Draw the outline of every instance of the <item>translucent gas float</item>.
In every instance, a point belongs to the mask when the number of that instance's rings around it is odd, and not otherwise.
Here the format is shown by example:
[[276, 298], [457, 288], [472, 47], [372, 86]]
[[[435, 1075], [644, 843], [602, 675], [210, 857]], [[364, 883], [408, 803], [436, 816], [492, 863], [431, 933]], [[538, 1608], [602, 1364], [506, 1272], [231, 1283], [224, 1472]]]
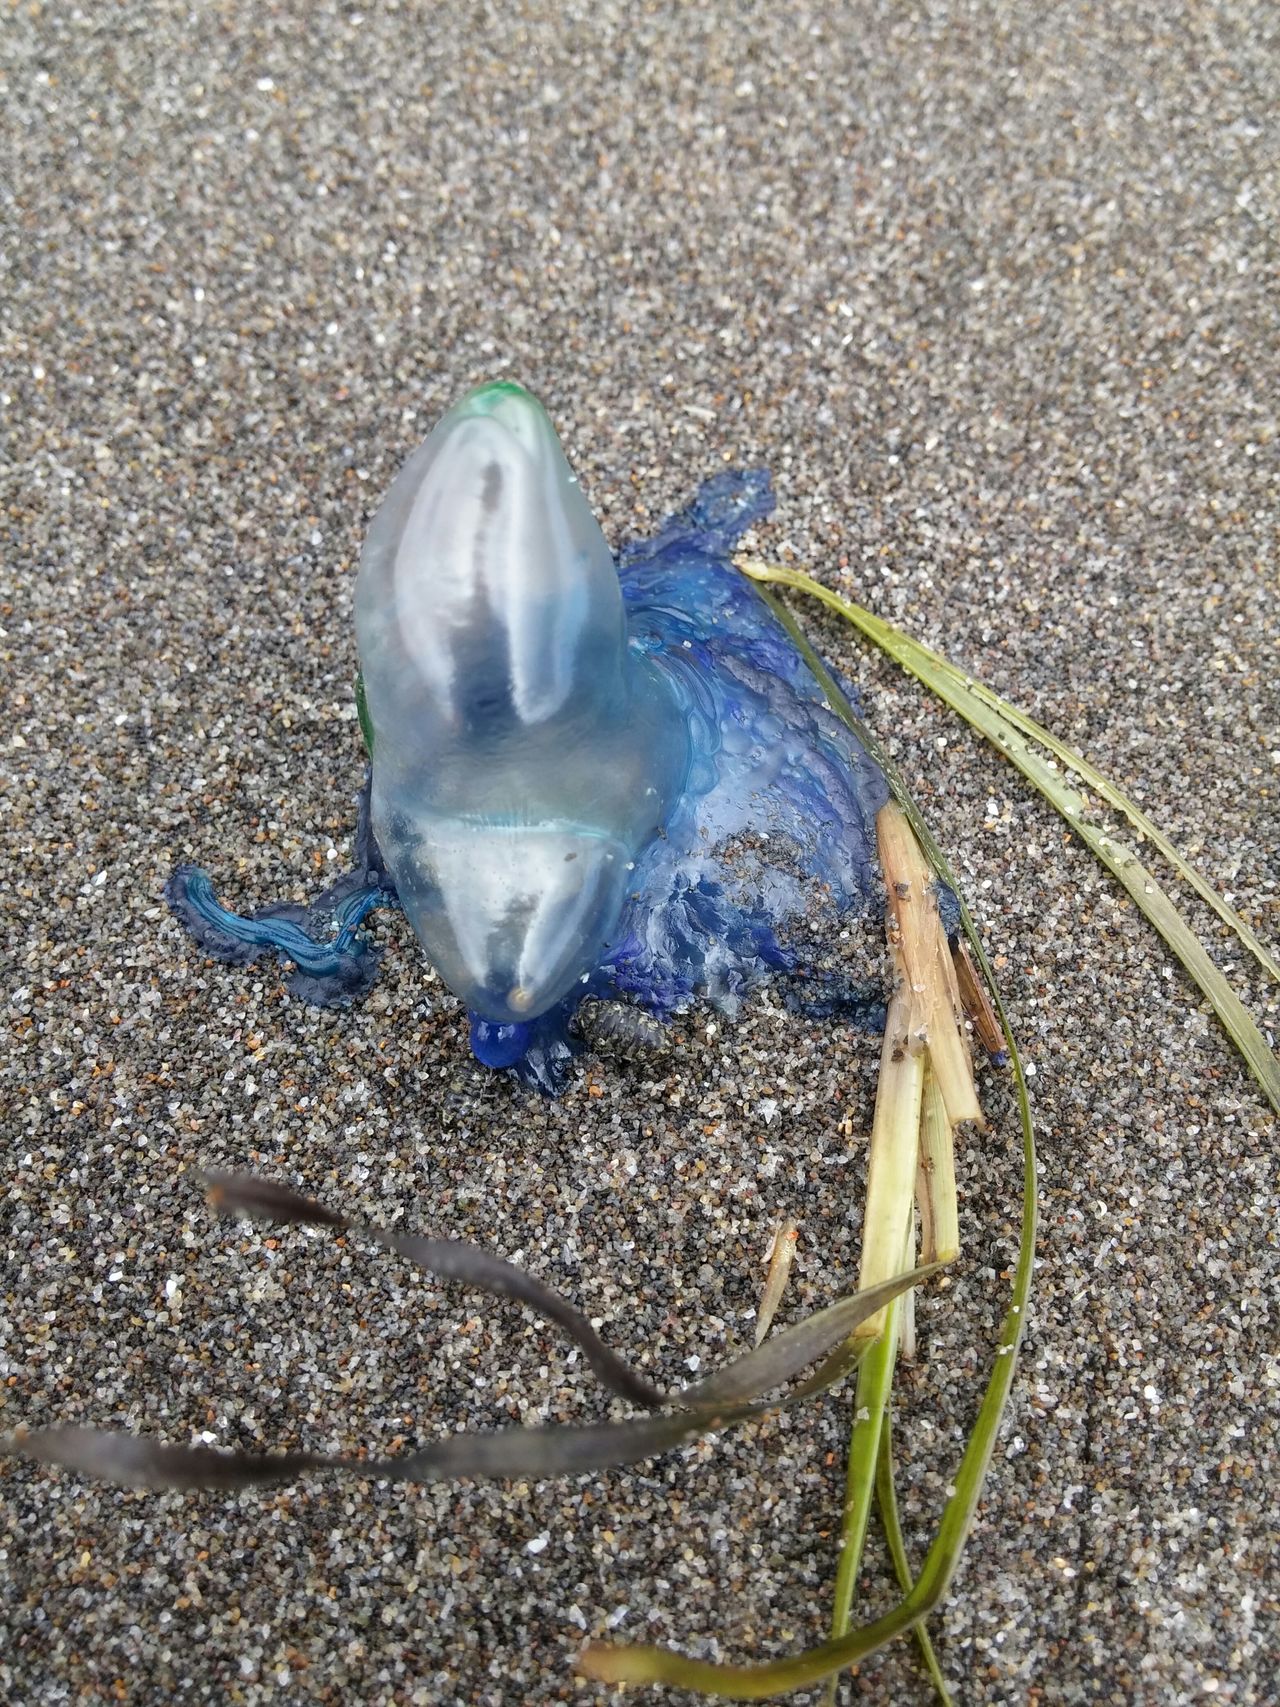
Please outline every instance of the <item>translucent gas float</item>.
[[[288, 985], [307, 1001], [343, 1006], [368, 991], [380, 954], [359, 929], [373, 907], [402, 906], [432, 968], [468, 1008], [476, 1057], [554, 1090], [574, 1049], [578, 1005], [625, 1002], [663, 1021], [701, 995], [728, 1013], [764, 978], [785, 975], [789, 1000], [876, 1021], [883, 893], [874, 858], [874, 816], [889, 794], [881, 769], [830, 706], [827, 690], [768, 604], [729, 561], [736, 539], [773, 508], [767, 473], [727, 471], [704, 483], [690, 507], [614, 559], [541, 405], [518, 386], [496, 383], [472, 392], [444, 416], [399, 474], [369, 526], [356, 593], [361, 723], [371, 764], [360, 800], [354, 867], [310, 906], [276, 905], [242, 917], [222, 907], [199, 867], [178, 867], [165, 889], [172, 908], [210, 954], [242, 964], [269, 950], [294, 963]], [[863, 976], [848, 948], [851, 921], [873, 922]]]
[[610, 551], [542, 408], [517, 386], [493, 385], [472, 393], [446, 415], [399, 475], [373, 521], [363, 555], [356, 598], [356, 624], [372, 750], [372, 827], [402, 905], [433, 967], [470, 1009], [493, 1023], [518, 1024], [548, 1011], [600, 961], [639, 855], [669, 815], [689, 775], [690, 725], [672, 681], [641, 645], [630, 645], [619, 579]]

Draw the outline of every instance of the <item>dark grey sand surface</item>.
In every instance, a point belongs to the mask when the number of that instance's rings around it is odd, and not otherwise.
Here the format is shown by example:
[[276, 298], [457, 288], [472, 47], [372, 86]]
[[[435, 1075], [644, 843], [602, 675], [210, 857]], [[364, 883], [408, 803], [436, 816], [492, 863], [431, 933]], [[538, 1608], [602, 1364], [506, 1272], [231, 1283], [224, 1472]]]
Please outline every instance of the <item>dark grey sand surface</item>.
[[[233, 904], [309, 895], [347, 853], [360, 762], [352, 702], [354, 565], [370, 508], [440, 410], [483, 377], [516, 377], [546, 399], [612, 541], [644, 529], [724, 463], [768, 463], [780, 504], [758, 547], [808, 565], [1015, 697], [1124, 783], [1275, 945], [1280, 837], [1275, 607], [1280, 301], [1275, 232], [1280, 13], [1270, 4], [731, 6], [338, 6], [6, 6], [3, 55], [3, 868], [3, 1427], [77, 1421], [234, 1445], [388, 1449], [458, 1426], [604, 1415], [579, 1358], [517, 1311], [424, 1283], [359, 1240], [215, 1221], [194, 1170], [253, 1166], [376, 1220], [477, 1238], [561, 1287], [667, 1383], [748, 1343], [770, 1229], [788, 1211], [803, 1225], [787, 1319], [854, 1283], [875, 1041], [757, 1002], [737, 1027], [692, 1014], [667, 1074], [585, 1063], [559, 1102], [524, 1093], [470, 1061], [461, 1017], [394, 918], [375, 996], [347, 1015], [299, 1006], [276, 969], [209, 964], [165, 914], [160, 887], [176, 859], [207, 864]], [[853, 677], [956, 867], [998, 967], [1030, 1063], [1043, 1152], [1043, 1232], [1034, 1316], [978, 1525], [935, 1636], [961, 1702], [1277, 1701], [1277, 1128], [1208, 1011], [1121, 894], [1015, 775], [920, 692], [807, 608], [804, 620]], [[607, 1699], [571, 1669], [587, 1633], [650, 1638], [736, 1659], [794, 1652], [825, 1635], [849, 1390], [627, 1473], [543, 1485], [396, 1486], [310, 1477], [294, 1489], [229, 1497], [126, 1491], [9, 1462], [0, 1467], [0, 1697], [6, 1702], [532, 1703]], [[992, 1132], [962, 1143], [964, 1258], [920, 1311], [920, 1362], [901, 1382], [898, 1435], [909, 1542], [921, 1556], [986, 1379], [1016, 1243], [1017, 1137], [1007, 1083], [985, 1076]], [[913, 1651], [905, 1642], [864, 1664], [846, 1699], [925, 1701]], [[1276, 1027], [1276, 996], [1215, 936], [1263, 1026]], [[862, 1593], [881, 1608], [891, 1593], [874, 1536]]]

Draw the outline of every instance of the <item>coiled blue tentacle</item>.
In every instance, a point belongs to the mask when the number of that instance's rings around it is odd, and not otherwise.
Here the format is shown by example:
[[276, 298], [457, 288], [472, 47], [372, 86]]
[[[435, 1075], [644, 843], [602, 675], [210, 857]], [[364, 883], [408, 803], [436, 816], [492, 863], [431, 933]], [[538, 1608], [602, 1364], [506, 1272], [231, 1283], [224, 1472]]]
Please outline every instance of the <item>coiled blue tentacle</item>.
[[[173, 911], [204, 950], [216, 959], [239, 965], [249, 964], [266, 951], [273, 951], [296, 968], [286, 979], [287, 988], [303, 999], [320, 1007], [346, 1006], [366, 995], [374, 982], [382, 950], [358, 936], [358, 927], [375, 908], [396, 904], [394, 896], [378, 884], [345, 896], [332, 910], [338, 930], [331, 940], [317, 939], [304, 922], [313, 910], [289, 904], [274, 905], [244, 916], [220, 905], [207, 872], [196, 865], [176, 867], [165, 886], [165, 897]], [[331, 904], [327, 894], [315, 904], [322, 910]]]
[[294, 966], [285, 987], [311, 1005], [344, 1008], [367, 994], [375, 979], [382, 950], [359, 936], [359, 926], [377, 908], [399, 909], [398, 897], [374, 840], [369, 821], [369, 782], [367, 777], [358, 799], [357, 827], [354, 842], [355, 867], [330, 884], [309, 906], [278, 902], [248, 914], [238, 914], [218, 903], [211, 878], [201, 867], [186, 864], [176, 867], [165, 885], [164, 896], [172, 911], [208, 955], [225, 963], [247, 965], [269, 950]]

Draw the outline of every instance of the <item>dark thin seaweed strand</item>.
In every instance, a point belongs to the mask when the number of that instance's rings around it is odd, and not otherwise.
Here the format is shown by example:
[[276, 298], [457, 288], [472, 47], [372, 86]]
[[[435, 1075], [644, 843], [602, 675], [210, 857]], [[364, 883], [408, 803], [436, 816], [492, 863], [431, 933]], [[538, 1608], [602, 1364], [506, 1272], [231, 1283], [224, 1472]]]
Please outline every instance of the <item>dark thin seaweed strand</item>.
[[[363, 1230], [434, 1276], [461, 1281], [491, 1294], [514, 1298], [565, 1328], [605, 1384], [629, 1398], [637, 1390], [657, 1396], [640, 1402], [680, 1407], [680, 1413], [600, 1424], [532, 1429], [521, 1426], [452, 1435], [411, 1452], [390, 1457], [302, 1452], [257, 1454], [164, 1443], [118, 1432], [79, 1427], [58, 1427], [0, 1438], [0, 1452], [106, 1479], [168, 1488], [229, 1490], [289, 1481], [310, 1470], [332, 1470], [382, 1480], [430, 1480], [574, 1474], [633, 1463], [693, 1438], [797, 1403], [836, 1384], [856, 1366], [861, 1349], [850, 1341], [855, 1328], [901, 1292], [936, 1273], [939, 1265], [913, 1271], [867, 1291], [847, 1296], [767, 1340], [765, 1344], [679, 1392], [663, 1394], [630, 1370], [563, 1299], [519, 1269], [473, 1246], [353, 1227], [342, 1215], [275, 1182], [238, 1174], [209, 1179], [210, 1200], [224, 1210], [339, 1230]], [[783, 1399], [762, 1402], [762, 1397], [816, 1362], [820, 1367]]]
[[600, 1379], [621, 1397], [651, 1410], [677, 1401], [636, 1372], [605, 1344], [585, 1318], [558, 1294], [515, 1265], [467, 1242], [396, 1234], [386, 1229], [362, 1226], [279, 1183], [246, 1174], [213, 1174], [204, 1176], [211, 1204], [220, 1211], [300, 1225], [318, 1225], [365, 1234], [435, 1278], [456, 1281], [491, 1295], [507, 1297], [524, 1304], [537, 1315], [556, 1324], [574, 1341]]
[[[674, 1391], [659, 1389], [638, 1374], [602, 1341], [583, 1316], [558, 1294], [520, 1268], [469, 1243], [395, 1234], [383, 1228], [361, 1226], [280, 1184], [249, 1175], [227, 1174], [205, 1176], [211, 1201], [221, 1210], [282, 1221], [362, 1232], [438, 1279], [455, 1280], [480, 1291], [517, 1300], [561, 1328], [578, 1345], [601, 1380], [620, 1396], [651, 1409], [671, 1407], [697, 1411], [753, 1400], [789, 1381], [820, 1358], [864, 1318], [866, 1293], [854, 1293], [815, 1313], [695, 1383]], [[937, 1271], [939, 1264], [915, 1272], [923, 1280]]]
[[[233, 1214], [256, 1215], [267, 1219], [362, 1232], [439, 1280], [453, 1280], [496, 1297], [510, 1297], [567, 1332], [601, 1380], [618, 1395], [651, 1410], [670, 1407], [699, 1411], [754, 1400], [794, 1379], [865, 1319], [865, 1292], [854, 1292], [793, 1325], [687, 1387], [667, 1391], [647, 1381], [606, 1345], [582, 1314], [550, 1287], [499, 1256], [457, 1239], [433, 1239], [354, 1224], [335, 1211], [273, 1180], [260, 1180], [256, 1174], [209, 1174], [207, 1183], [214, 1206]], [[915, 1271], [919, 1279], [928, 1279], [940, 1265]]]

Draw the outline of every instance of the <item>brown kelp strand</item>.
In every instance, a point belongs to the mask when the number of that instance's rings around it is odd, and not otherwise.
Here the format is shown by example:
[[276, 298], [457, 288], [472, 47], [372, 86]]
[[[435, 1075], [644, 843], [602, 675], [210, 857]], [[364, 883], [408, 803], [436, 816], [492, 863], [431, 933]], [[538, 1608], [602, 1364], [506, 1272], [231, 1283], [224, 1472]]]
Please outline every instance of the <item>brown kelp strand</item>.
[[[455, 1433], [415, 1450], [390, 1456], [313, 1452], [252, 1453], [167, 1443], [112, 1430], [66, 1426], [15, 1434], [0, 1442], [4, 1453], [110, 1480], [181, 1489], [235, 1489], [292, 1480], [310, 1470], [338, 1471], [370, 1478], [407, 1481], [573, 1474], [634, 1463], [690, 1440], [823, 1392], [856, 1368], [863, 1346], [852, 1338], [858, 1326], [903, 1291], [937, 1273], [937, 1264], [898, 1275], [881, 1285], [841, 1298], [687, 1387], [667, 1392], [648, 1382], [605, 1344], [582, 1315], [560, 1295], [518, 1267], [470, 1243], [399, 1234], [355, 1224], [340, 1213], [275, 1181], [235, 1173], [208, 1179], [210, 1200], [223, 1211], [290, 1223], [365, 1234], [436, 1279], [453, 1281], [493, 1297], [514, 1299], [567, 1333], [607, 1389], [647, 1409], [671, 1413], [604, 1423]], [[782, 1399], [765, 1398], [817, 1363], [817, 1369]]]

